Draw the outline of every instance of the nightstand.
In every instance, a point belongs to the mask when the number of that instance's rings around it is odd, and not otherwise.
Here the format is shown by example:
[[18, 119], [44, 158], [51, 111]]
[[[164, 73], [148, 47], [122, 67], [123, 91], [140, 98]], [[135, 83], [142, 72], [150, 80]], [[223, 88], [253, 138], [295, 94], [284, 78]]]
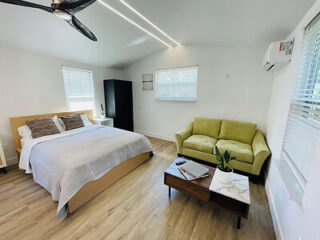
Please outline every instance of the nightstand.
[[5, 170], [6, 164], [6, 162], [4, 153], [1, 141], [0, 139], [0, 172], [6, 173], [6, 168]]
[[113, 127], [113, 118], [106, 118], [102, 119], [100, 118], [97, 118], [93, 119], [95, 123], [95, 124], [108, 126]]

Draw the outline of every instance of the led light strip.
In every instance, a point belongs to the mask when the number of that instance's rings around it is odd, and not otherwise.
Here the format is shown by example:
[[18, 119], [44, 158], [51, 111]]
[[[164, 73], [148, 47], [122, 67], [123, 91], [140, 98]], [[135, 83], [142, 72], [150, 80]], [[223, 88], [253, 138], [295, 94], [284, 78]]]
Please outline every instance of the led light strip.
[[171, 45], [167, 43], [158, 37], [141, 26], [135, 22], [118, 11], [106, 3], [101, 0], [98, 0], [99, 4], [100, 3], [107, 8], [121, 17], [138, 28], [148, 34], [152, 37], [159, 41], [168, 47], [171, 47]]
[[140, 17], [149, 24], [165, 36], [177, 45], [180, 45], [180, 43], [175, 40], [171, 37], [158, 27], [154, 24], [148, 19], [139, 12], [126, 2], [124, 0], [120, 0], [121, 4], [122, 3], [132, 11]]

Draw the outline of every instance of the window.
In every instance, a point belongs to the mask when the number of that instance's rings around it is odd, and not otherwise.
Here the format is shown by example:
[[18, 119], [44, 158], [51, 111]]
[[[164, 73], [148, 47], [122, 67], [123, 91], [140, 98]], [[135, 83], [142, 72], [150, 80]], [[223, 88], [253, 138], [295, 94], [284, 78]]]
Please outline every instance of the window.
[[189, 67], [187, 68], [180, 68], [174, 69], [160, 70], [156, 71], [156, 98], [159, 100], [184, 101], [197, 101], [197, 85], [198, 71], [198, 67]]
[[307, 183], [309, 172], [311, 168], [311, 162], [309, 162], [315, 158], [316, 151], [319, 145], [320, 135], [320, 20], [320, 16], [317, 16], [305, 29], [300, 69], [291, 103], [286, 130], [282, 151], [283, 158], [285, 159], [292, 172], [302, 187]]
[[76, 111], [81, 110], [94, 109], [94, 93], [93, 84], [92, 71], [62, 67], [64, 81], [66, 97], [68, 109], [70, 111]]

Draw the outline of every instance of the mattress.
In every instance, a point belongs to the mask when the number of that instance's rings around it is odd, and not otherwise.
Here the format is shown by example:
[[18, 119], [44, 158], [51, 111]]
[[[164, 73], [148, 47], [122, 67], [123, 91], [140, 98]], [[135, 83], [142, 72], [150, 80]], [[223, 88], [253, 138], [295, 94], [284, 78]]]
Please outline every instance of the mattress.
[[143, 135], [115, 128], [98, 125], [93, 125], [65, 132], [59, 134], [32, 139], [25, 141], [21, 153], [19, 167], [27, 173], [32, 173], [35, 182], [42, 186], [50, 192], [54, 201], [58, 201], [57, 217], [60, 218], [66, 215], [67, 211], [67, 202], [88, 182], [98, 179], [114, 167], [128, 159], [143, 153], [152, 151], [151, 145], [148, 139]]

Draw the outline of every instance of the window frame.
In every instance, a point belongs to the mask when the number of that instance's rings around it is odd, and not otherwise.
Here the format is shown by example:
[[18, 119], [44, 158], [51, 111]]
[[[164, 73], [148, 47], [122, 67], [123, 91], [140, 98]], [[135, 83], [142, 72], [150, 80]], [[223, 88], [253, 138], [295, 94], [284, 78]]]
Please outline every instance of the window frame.
[[[288, 152], [287, 139], [287, 135], [289, 132], [289, 125], [292, 124], [292, 118], [296, 118], [296, 121], [301, 121], [302, 123], [311, 127], [320, 132], [319, 124], [312, 122], [313, 118], [309, 114], [315, 106], [315, 101], [311, 100], [315, 98], [315, 94], [316, 86], [320, 68], [316, 67], [312, 84], [309, 81], [309, 75], [313, 73], [309, 71], [312, 63], [316, 63], [318, 67], [320, 61], [314, 62], [312, 58], [317, 45], [310, 45], [309, 40], [310, 36], [307, 30], [320, 22], [320, 14], [318, 14], [306, 25], [302, 34], [301, 57], [299, 60], [298, 68], [298, 73], [296, 76], [294, 87], [293, 87], [291, 96], [289, 110], [287, 115], [287, 119], [281, 151], [280, 159], [277, 164], [290, 198], [291, 199], [302, 203], [305, 188], [308, 182], [309, 173], [304, 173], [297, 167], [298, 162], [291, 158]], [[308, 54], [309, 48], [312, 48], [311, 58]], [[320, 55], [320, 49], [316, 54]], [[314, 85], [309, 89], [308, 85]], [[305, 119], [301, 119], [298, 117], [304, 117]], [[299, 99], [300, 94], [303, 98]], [[308, 64], [304, 65], [306, 61]], [[306, 105], [310, 105], [307, 108]], [[303, 92], [299, 91], [303, 90]]]
[[[94, 114], [96, 110], [95, 92], [94, 84], [93, 73], [91, 70], [69, 67], [62, 66], [61, 68], [62, 72], [62, 76], [64, 84], [65, 94], [65, 95], [67, 106], [68, 111], [75, 111], [92, 110]], [[92, 109], [71, 109], [70, 104], [70, 96], [68, 96], [67, 91], [66, 85], [66, 81], [64, 77], [64, 72], [63, 74], [64, 69], [71, 71], [70, 70], [81, 72], [85, 72], [90, 74], [90, 78], [92, 87], [92, 97], [87, 97], [91, 99], [92, 99], [93, 106]], [[79, 98], [81, 98], [80, 96]], [[83, 96], [82, 98], [84, 98]]]
[[[171, 68], [165, 68], [157, 69], [154, 74], [155, 76], [155, 97], [157, 101], [161, 101], [178, 102], [197, 102], [198, 100], [198, 88], [199, 70], [199, 65], [192, 65], [194, 66], [190, 66]], [[163, 98], [158, 96], [158, 72], [163, 71], [173, 70], [186, 69], [193, 69], [193, 68], [197, 70], [196, 76], [195, 93], [195, 97], [194, 99], [190, 98], [191, 99], [185, 98]]]

